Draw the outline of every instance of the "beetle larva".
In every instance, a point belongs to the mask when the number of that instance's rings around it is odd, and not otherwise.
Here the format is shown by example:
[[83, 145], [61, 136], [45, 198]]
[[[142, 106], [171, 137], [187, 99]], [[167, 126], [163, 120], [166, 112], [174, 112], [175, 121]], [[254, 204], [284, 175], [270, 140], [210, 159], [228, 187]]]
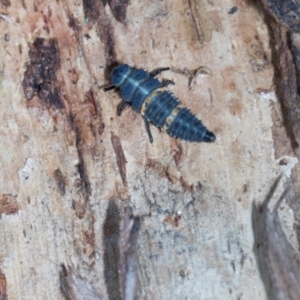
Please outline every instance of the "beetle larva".
[[206, 127], [186, 108], [179, 101], [166, 87], [172, 82], [168, 80], [162, 83], [153, 77], [164, 71], [169, 70], [169, 68], [162, 68], [150, 73], [143, 70], [133, 68], [125, 64], [121, 64], [113, 69], [111, 76], [112, 85], [103, 89], [106, 91], [119, 87], [123, 100], [117, 115], [121, 115], [123, 109], [130, 104], [134, 110], [141, 113], [144, 118], [148, 135], [151, 143], [154, 141], [150, 130], [150, 122], [165, 131], [172, 137], [192, 142], [214, 142], [216, 138], [212, 132], [208, 131]]

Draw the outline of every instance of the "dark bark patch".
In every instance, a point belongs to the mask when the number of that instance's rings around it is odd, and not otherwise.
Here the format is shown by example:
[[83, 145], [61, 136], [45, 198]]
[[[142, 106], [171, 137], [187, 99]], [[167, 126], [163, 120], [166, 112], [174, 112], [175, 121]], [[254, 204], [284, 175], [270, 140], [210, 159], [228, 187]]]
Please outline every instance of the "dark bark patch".
[[182, 159], [183, 149], [181, 144], [180, 141], [176, 140], [175, 139], [176, 146], [177, 146], [173, 153], [172, 154], [176, 165], [177, 167], [180, 163]]
[[291, 49], [290, 42], [290, 35], [287, 31], [283, 26], [279, 27], [274, 24], [272, 25], [275, 39], [277, 46], [276, 59], [278, 62], [277, 66], [280, 74], [279, 83], [279, 98], [282, 106], [283, 112], [283, 119], [284, 123], [287, 133], [291, 140], [292, 147], [295, 151], [299, 147], [300, 141], [300, 131], [299, 127], [300, 117], [300, 97], [298, 93], [297, 66], [295, 63], [295, 58]]
[[270, 27], [276, 46], [273, 51], [273, 62], [276, 66], [279, 75], [277, 79], [275, 76], [275, 83], [280, 87], [278, 92], [283, 112], [284, 124], [288, 135], [291, 141], [292, 147], [295, 152], [299, 154], [300, 136], [299, 124], [300, 118], [300, 99], [299, 90], [300, 82], [299, 78], [300, 72], [300, 47], [299, 43], [300, 21], [300, 6], [293, 1], [289, 0], [285, 1], [277, 0], [262, 0], [263, 3], [266, 10], [273, 18], [269, 18]]
[[77, 169], [80, 176], [81, 182], [81, 186], [85, 191], [87, 195], [90, 195], [91, 192], [90, 187], [89, 181], [87, 176], [86, 173], [85, 167], [83, 162], [82, 157], [80, 157], [81, 159], [80, 163], [77, 165]]
[[104, 46], [104, 49], [106, 64], [107, 67], [105, 76], [109, 79], [109, 71], [110, 73], [112, 67], [116, 64], [117, 60], [115, 45], [116, 44], [114, 36], [114, 30], [112, 25], [110, 16], [108, 16], [105, 10], [105, 3], [99, 1], [99, 5], [101, 5], [100, 9], [100, 13], [99, 20], [97, 24], [97, 31], [99, 35]]
[[80, 219], [84, 218], [85, 214], [86, 214], [89, 197], [91, 193], [91, 188], [85, 165], [84, 158], [84, 152], [83, 145], [82, 134], [79, 128], [75, 125], [76, 119], [70, 116], [73, 120], [72, 119], [70, 123], [74, 125], [74, 129], [76, 136], [76, 146], [78, 153], [79, 162], [76, 167], [79, 177], [76, 181], [75, 186], [76, 191], [77, 189], [77, 195], [73, 200], [72, 206], [76, 213], [76, 216]]
[[97, 109], [95, 101], [94, 94], [93, 90], [92, 89], [90, 90], [89, 91], [85, 93], [85, 99], [84, 101], [88, 106], [89, 111], [92, 116], [96, 116], [97, 114]]
[[127, 7], [129, 3], [130, 0], [109, 0], [107, 1], [109, 5], [113, 15], [117, 21], [122, 22], [120, 23], [125, 23], [126, 19]]
[[59, 91], [56, 73], [60, 66], [59, 53], [56, 39], [51, 39], [37, 38], [31, 46], [30, 44], [29, 57], [30, 60], [27, 65], [22, 84], [26, 99], [30, 100], [36, 95], [47, 108], [63, 109], [63, 105]]
[[102, 135], [105, 129], [105, 123], [101, 123], [99, 127], [98, 133], [100, 134], [98, 135]]
[[4, 7], [8, 7], [12, 5], [11, 4], [10, 0], [0, 0], [0, 5]]
[[127, 187], [126, 168], [126, 163], [127, 163], [122, 147], [121, 142], [118, 136], [117, 136], [112, 133], [111, 136], [111, 141], [114, 151], [116, 155], [117, 164], [122, 181], [124, 186]]
[[80, 161], [78, 165], [77, 164], [77, 169], [82, 183], [82, 187], [84, 190], [87, 196], [89, 196], [91, 193], [90, 185], [87, 174], [86, 173], [83, 155], [82, 139], [82, 135], [81, 132], [77, 126], [75, 130], [76, 134], [76, 145], [78, 152], [79, 159]]
[[263, 0], [264, 5], [267, 10], [276, 20], [278, 22], [285, 25], [287, 27], [288, 27], [291, 31], [300, 33], [300, 8], [299, 4], [295, 3], [298, 1], [284, 0], [286, 1], [278, 0]]
[[181, 175], [180, 179], [180, 183], [181, 183], [183, 188], [185, 192], [190, 192], [188, 193], [192, 192], [193, 188], [193, 185], [188, 184], [188, 181], [187, 183]]
[[54, 177], [59, 191], [61, 196], [65, 195], [65, 187], [66, 185], [65, 180], [60, 169], [56, 169], [54, 173]]
[[[9, 215], [16, 214], [19, 210], [20, 209], [15, 199], [15, 196], [8, 194], [0, 194], [0, 216], [3, 214]], [[0, 299], [1, 300], [1, 296]]]
[[100, 4], [99, 0], [83, 0], [83, 5], [85, 18], [87, 19], [87, 22], [91, 23], [95, 23], [99, 18], [99, 11], [100, 9], [99, 4]]
[[115, 47], [115, 41], [113, 33], [113, 29], [109, 19], [105, 13], [105, 11], [103, 11], [100, 19], [98, 24], [98, 28], [97, 29], [103, 43], [104, 47], [106, 64], [108, 68], [107, 69], [106, 77], [109, 78], [110, 76], [110, 72], [114, 66], [115, 66], [117, 61]]

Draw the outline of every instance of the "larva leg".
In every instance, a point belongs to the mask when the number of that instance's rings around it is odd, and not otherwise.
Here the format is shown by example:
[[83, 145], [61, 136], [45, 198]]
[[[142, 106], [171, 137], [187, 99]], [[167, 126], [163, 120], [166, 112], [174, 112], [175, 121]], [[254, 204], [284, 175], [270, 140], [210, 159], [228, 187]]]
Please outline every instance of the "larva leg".
[[149, 137], [150, 143], [153, 143], [153, 139], [152, 134], [150, 128], [150, 122], [145, 118], [144, 117], [145, 123], [145, 125], [147, 133]]
[[150, 72], [150, 77], [153, 78], [159, 74], [164, 71], [170, 70], [170, 68], [168, 67], [166, 68], [161, 68], [154, 71]]
[[111, 85], [107, 87], [106, 87], [103, 89], [105, 93], [106, 92], [109, 91], [115, 88], [115, 85]]
[[117, 115], [120, 116], [121, 116], [121, 114], [125, 107], [127, 107], [129, 104], [129, 102], [123, 101], [119, 106], [117, 110]]
[[175, 84], [173, 81], [169, 80], [165, 80], [163, 83], [163, 87], [166, 87], [170, 84], [176, 85]]

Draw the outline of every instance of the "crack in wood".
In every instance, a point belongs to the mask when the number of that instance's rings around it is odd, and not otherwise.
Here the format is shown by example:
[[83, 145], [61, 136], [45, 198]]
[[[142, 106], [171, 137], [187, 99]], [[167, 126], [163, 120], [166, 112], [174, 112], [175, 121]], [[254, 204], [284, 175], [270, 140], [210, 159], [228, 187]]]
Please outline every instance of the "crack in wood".
[[120, 140], [118, 136], [112, 133], [111, 136], [111, 141], [114, 151], [116, 155], [117, 164], [122, 181], [124, 186], [127, 187], [126, 168], [126, 163], [127, 163], [123, 150]]

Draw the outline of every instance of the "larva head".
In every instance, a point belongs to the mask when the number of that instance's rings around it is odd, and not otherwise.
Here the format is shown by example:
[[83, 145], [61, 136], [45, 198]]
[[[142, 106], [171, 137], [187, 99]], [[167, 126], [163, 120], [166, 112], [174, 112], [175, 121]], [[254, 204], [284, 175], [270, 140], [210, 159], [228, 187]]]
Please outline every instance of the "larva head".
[[126, 64], [121, 64], [113, 69], [111, 76], [111, 80], [113, 84], [117, 87], [120, 87], [123, 82], [129, 73], [131, 68]]

